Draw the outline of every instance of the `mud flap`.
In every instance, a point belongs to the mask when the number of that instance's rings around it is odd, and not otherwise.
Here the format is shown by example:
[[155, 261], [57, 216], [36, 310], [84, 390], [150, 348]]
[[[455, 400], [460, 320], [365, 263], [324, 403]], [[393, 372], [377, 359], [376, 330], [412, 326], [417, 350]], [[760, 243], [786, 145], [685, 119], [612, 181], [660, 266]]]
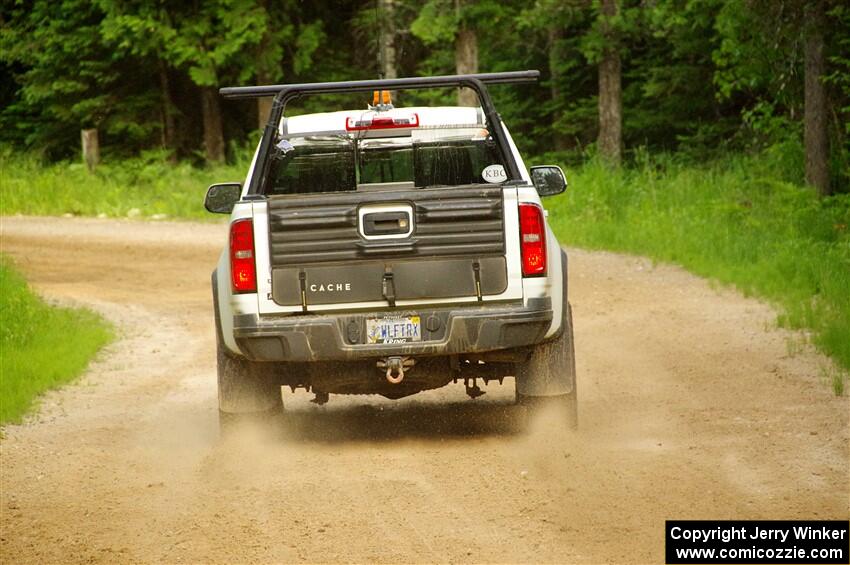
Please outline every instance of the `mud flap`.
[[281, 388], [273, 372], [259, 364], [244, 359], [231, 357], [226, 352], [221, 352], [226, 358], [219, 361], [218, 386], [219, 412], [234, 414], [257, 413], [269, 413], [278, 412], [282, 409]]
[[[538, 397], [574, 394], [576, 377], [574, 343], [571, 307], [565, 296], [561, 296], [563, 300], [561, 330], [557, 337], [535, 347], [527, 361], [517, 364], [516, 371], [517, 395], [525, 397]], [[567, 256], [562, 252], [563, 293], [567, 293]]]

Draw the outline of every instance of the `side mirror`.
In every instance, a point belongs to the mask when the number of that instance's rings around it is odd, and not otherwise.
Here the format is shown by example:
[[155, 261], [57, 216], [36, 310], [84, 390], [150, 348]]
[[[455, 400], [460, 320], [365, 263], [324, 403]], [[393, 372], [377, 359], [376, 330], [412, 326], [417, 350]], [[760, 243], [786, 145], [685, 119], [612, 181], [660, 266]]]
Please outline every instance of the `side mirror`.
[[235, 182], [219, 183], [209, 186], [206, 195], [204, 203], [205, 208], [210, 212], [215, 213], [230, 214], [234, 207], [241, 197], [242, 187], [241, 183]]
[[563, 172], [560, 167], [547, 165], [548, 166], [539, 166], [531, 167], [531, 176], [532, 182], [540, 196], [550, 196], [562, 193], [567, 188], [567, 182]]

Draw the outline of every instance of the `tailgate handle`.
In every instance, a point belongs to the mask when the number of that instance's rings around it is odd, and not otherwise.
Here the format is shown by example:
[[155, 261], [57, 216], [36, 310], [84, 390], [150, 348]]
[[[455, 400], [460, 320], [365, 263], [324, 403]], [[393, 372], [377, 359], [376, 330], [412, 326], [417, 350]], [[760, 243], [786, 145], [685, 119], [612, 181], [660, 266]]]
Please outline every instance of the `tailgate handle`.
[[408, 213], [404, 211], [393, 211], [389, 212], [376, 212], [363, 215], [363, 231], [364, 235], [388, 235], [405, 234], [409, 232], [410, 228], [410, 217]]

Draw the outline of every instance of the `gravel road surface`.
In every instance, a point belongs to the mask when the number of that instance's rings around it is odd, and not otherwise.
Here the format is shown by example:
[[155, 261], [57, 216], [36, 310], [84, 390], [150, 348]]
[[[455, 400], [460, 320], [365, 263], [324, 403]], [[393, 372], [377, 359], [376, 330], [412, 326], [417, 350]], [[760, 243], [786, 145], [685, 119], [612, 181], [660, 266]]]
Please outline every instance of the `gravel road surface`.
[[512, 405], [514, 383], [490, 384], [484, 397], [469, 401], [460, 384], [395, 402], [378, 398], [333, 396], [324, 408], [310, 404], [308, 394], [283, 392], [290, 424], [270, 430], [252, 430], [221, 441], [217, 428], [213, 322], [208, 278], [226, 238], [225, 225], [84, 219], [3, 217], [1, 245], [44, 297], [96, 309], [117, 324], [121, 338], [105, 350], [77, 383], [46, 395], [39, 411], [22, 425], [7, 426], [0, 441], [0, 559], [3, 563], [226, 562], [444, 562], [663, 563], [664, 519], [847, 519], [850, 508], [850, 400], [834, 396], [823, 372], [829, 360], [799, 345], [801, 335], [775, 329], [775, 313], [767, 305], [709, 284], [676, 268], [618, 255], [571, 250], [570, 290], [575, 319], [581, 427], [578, 432], [559, 431], [544, 417], [523, 428], [521, 412]]

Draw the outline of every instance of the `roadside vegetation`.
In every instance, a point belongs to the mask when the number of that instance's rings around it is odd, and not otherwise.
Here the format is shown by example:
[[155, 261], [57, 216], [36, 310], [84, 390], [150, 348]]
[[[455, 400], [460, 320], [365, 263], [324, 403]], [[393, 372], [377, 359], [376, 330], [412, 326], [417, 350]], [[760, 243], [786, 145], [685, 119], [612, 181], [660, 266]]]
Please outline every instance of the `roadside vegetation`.
[[19, 422], [24, 414], [32, 407], [40, 393], [69, 382], [80, 375], [96, 352], [113, 338], [112, 328], [99, 316], [86, 309], [55, 307], [47, 304], [35, 295], [6, 258], [0, 256], [0, 424]]
[[[795, 144], [778, 145], [759, 155], [731, 157], [706, 165], [685, 164], [671, 157], [638, 155], [635, 166], [614, 171], [597, 159], [567, 172], [571, 185], [567, 192], [548, 204], [553, 227], [564, 243], [592, 249], [606, 249], [649, 256], [656, 260], [679, 264], [693, 273], [735, 286], [747, 294], [765, 298], [780, 308], [779, 324], [785, 327], [811, 330], [812, 343], [846, 369], [850, 369], [850, 193], [821, 198], [815, 190], [791, 181], [799, 176], [793, 165], [801, 163], [801, 149]], [[838, 394], [844, 387], [840, 376], [833, 387]]]
[[197, 168], [187, 162], [170, 164], [160, 152], [151, 152], [136, 158], [105, 162], [91, 174], [82, 163], [63, 161], [49, 164], [32, 155], [7, 150], [0, 149], [0, 215], [22, 214], [33, 215], [61, 215], [65, 214], [108, 217], [179, 218], [206, 220], [218, 219], [204, 210], [203, 199], [207, 186], [215, 182], [242, 181], [249, 164], [250, 155], [231, 164]]

